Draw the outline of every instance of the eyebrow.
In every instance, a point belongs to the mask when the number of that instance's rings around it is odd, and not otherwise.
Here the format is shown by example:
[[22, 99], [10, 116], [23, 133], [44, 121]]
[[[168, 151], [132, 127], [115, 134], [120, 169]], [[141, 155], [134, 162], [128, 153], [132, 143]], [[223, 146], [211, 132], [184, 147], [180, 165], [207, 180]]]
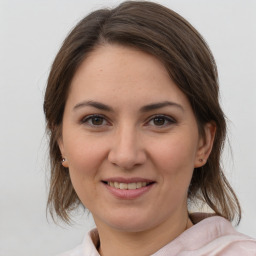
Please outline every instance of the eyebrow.
[[84, 101], [75, 105], [73, 109], [74, 110], [76, 110], [80, 108], [88, 106], [93, 107], [98, 109], [107, 111], [112, 112], [114, 111], [112, 107], [109, 106], [99, 102], [93, 101], [89, 100], [91, 101]]
[[184, 108], [179, 104], [174, 102], [168, 101], [163, 101], [165, 102], [154, 103], [144, 106], [139, 110], [142, 112], [147, 112], [158, 109], [168, 106], [173, 106], [178, 108], [184, 112]]
[[[142, 107], [141, 106], [140, 112], [147, 112], [158, 109], [168, 106], [173, 106], [178, 108], [183, 111], [184, 111], [184, 108], [179, 104], [174, 102], [168, 101], [163, 101], [165, 102], [161, 102], [149, 104]], [[89, 100], [91, 101], [84, 101], [75, 105], [73, 109], [74, 110], [76, 110], [80, 108], [85, 107], [87, 106], [96, 108], [102, 110], [110, 112], [114, 112], [113, 108], [105, 104], [95, 101]]]

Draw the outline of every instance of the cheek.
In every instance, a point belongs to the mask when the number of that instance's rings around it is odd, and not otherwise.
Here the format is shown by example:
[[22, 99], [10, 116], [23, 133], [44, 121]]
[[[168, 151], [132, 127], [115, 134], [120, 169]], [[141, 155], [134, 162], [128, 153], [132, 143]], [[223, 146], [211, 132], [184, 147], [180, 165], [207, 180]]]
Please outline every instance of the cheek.
[[162, 143], [160, 142], [152, 148], [154, 152], [152, 154], [157, 162], [164, 167], [164, 166], [168, 167], [172, 166], [177, 168], [177, 170], [182, 170], [182, 169], [187, 167], [187, 168], [191, 167], [193, 170], [195, 158], [196, 155], [197, 145], [195, 141], [191, 140], [191, 137], [186, 138], [176, 137], [176, 138], [163, 141]]
[[69, 164], [70, 169], [82, 175], [86, 175], [97, 170], [97, 168], [103, 160], [105, 156], [104, 142], [89, 136], [69, 136], [67, 140], [66, 139], [65, 149], [67, 156]]
[[186, 136], [188, 137], [180, 136], [175, 136], [175, 138], [170, 138], [158, 143], [152, 147], [152, 151], [151, 155], [153, 159], [155, 166], [159, 172], [162, 182], [166, 185], [164, 186], [169, 192], [171, 188], [171, 190], [176, 191], [175, 194], [179, 191], [180, 195], [186, 193], [188, 187], [193, 173], [197, 146], [197, 141], [190, 139], [194, 137]]
[[105, 157], [105, 152], [103, 143], [98, 143], [93, 139], [94, 143], [91, 143], [91, 139], [87, 138], [83, 139], [82, 137], [77, 138], [73, 138], [70, 136], [65, 145], [65, 149], [67, 156], [69, 166], [69, 170], [72, 183], [79, 197], [84, 201], [84, 198], [90, 197], [90, 194], [95, 191], [93, 188], [98, 180], [99, 170]]
[[69, 157], [69, 171], [72, 184], [77, 195], [81, 201], [84, 206], [90, 211], [92, 211], [95, 199], [98, 197], [97, 190], [97, 184], [98, 178], [97, 178], [100, 160], [99, 161], [100, 154], [99, 150], [97, 154], [95, 153], [96, 147], [86, 147], [77, 147], [70, 152]]

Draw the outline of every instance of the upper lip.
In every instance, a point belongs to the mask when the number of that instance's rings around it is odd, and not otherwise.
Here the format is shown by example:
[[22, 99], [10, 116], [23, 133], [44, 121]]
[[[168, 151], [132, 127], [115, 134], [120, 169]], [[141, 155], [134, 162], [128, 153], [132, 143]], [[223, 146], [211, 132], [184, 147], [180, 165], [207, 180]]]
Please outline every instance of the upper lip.
[[138, 177], [125, 178], [123, 177], [111, 177], [113, 178], [109, 178], [102, 180], [106, 182], [111, 182], [126, 183], [130, 183], [145, 182], [150, 183], [154, 182], [154, 180]]

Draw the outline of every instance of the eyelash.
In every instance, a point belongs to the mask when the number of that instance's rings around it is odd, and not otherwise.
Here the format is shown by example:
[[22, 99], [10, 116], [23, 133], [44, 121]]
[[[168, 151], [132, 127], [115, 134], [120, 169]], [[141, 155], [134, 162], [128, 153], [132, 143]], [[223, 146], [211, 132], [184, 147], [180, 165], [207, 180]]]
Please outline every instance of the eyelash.
[[108, 125], [109, 123], [106, 118], [105, 116], [96, 114], [92, 114], [94, 115], [91, 115], [84, 117], [81, 121], [82, 124], [88, 124], [89, 126], [96, 127], [100, 127], [106, 125], [104, 124], [96, 125], [92, 123], [89, 122], [92, 122], [93, 118], [97, 118], [103, 120], [104, 123], [105, 121]]
[[153, 126], [156, 127], [160, 128], [164, 128], [172, 124], [173, 124], [177, 123], [175, 119], [169, 116], [163, 115], [155, 115], [151, 117], [150, 116], [149, 121], [146, 122], [146, 125], [149, 125], [150, 122], [154, 122], [154, 120], [158, 119], [162, 119], [164, 120], [164, 124], [163, 125], [159, 125], [159, 126], [154, 124]]
[[[104, 115], [92, 114], [94, 115], [91, 115], [84, 117], [81, 121], [82, 124], [87, 124], [92, 127], [99, 128], [106, 125], [110, 125], [110, 123]], [[173, 118], [169, 116], [163, 115], [153, 115], [155, 116], [151, 116], [145, 124], [146, 126], [150, 126], [150, 122], [154, 122], [154, 119], [156, 122], [156, 119], [162, 119], [164, 122], [164, 124], [160, 125], [153, 124], [154, 127], [163, 128], [169, 126], [169, 125], [177, 123], [177, 121]], [[97, 118], [101, 120], [104, 123], [100, 124], [92, 124], [93, 118]]]

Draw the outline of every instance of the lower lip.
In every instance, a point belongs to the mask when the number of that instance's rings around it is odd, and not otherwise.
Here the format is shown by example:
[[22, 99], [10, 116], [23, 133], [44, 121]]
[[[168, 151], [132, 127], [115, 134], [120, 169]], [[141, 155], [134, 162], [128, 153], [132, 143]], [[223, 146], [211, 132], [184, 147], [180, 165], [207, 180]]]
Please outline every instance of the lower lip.
[[151, 190], [154, 185], [154, 182], [153, 184], [147, 185], [147, 186], [136, 189], [130, 190], [122, 189], [118, 189], [110, 186], [106, 184], [104, 184], [107, 189], [116, 197], [120, 199], [126, 199], [128, 200], [135, 199], [143, 195], [149, 191], [150, 190]]

